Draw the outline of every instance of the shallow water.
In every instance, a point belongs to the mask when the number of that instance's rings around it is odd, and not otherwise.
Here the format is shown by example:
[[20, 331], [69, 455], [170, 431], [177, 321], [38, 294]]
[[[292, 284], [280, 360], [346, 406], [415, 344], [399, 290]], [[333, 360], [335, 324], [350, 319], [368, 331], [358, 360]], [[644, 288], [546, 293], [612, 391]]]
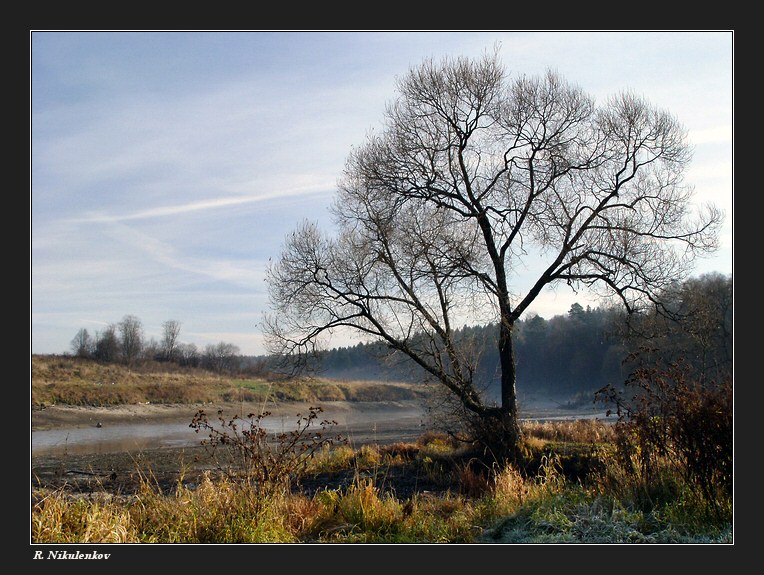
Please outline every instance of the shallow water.
[[[131, 422], [115, 424], [104, 424], [101, 428], [94, 425], [32, 431], [30, 442], [32, 456], [59, 456], [68, 454], [77, 455], [122, 452], [136, 452], [147, 449], [166, 447], [179, 448], [197, 446], [208, 437], [208, 433], [203, 431], [197, 432], [189, 426], [189, 419], [157, 422]], [[378, 437], [394, 440], [396, 433], [401, 433], [401, 439], [422, 432], [425, 428], [426, 417], [423, 409], [408, 406], [388, 409], [328, 410], [321, 414], [322, 419], [334, 420], [338, 424], [327, 428], [330, 434], [341, 434], [351, 439], [355, 436]], [[594, 419], [613, 420], [614, 416], [606, 419], [605, 413], [567, 413], [563, 415], [548, 412], [526, 413], [522, 420], [548, 421], [578, 419]], [[267, 432], [276, 435], [295, 430], [297, 426], [297, 417], [272, 415], [261, 420], [260, 425]], [[316, 422], [312, 428], [318, 430], [320, 425]]]
[[33, 431], [31, 435], [32, 455], [60, 455], [67, 454], [102, 453], [139, 450], [148, 448], [169, 446], [180, 447], [199, 443], [202, 438], [185, 421], [176, 423], [158, 423], [150, 424], [142, 423], [115, 425], [109, 425], [99, 428], [94, 426], [73, 428]]
[[[43, 456], [72, 454], [107, 453], [165, 447], [188, 447], [200, 445], [201, 441], [208, 438], [208, 433], [202, 430], [198, 433], [189, 426], [189, 420], [147, 423], [141, 422], [114, 424], [104, 424], [101, 428], [94, 425], [32, 431], [30, 443], [32, 456]], [[322, 413], [320, 418], [335, 420], [338, 424], [327, 429], [333, 434], [374, 433], [377, 428], [399, 425], [415, 428], [423, 422], [423, 411], [411, 408], [378, 411]], [[260, 421], [260, 427], [273, 436], [297, 429], [297, 418], [293, 416], [270, 416]], [[320, 430], [320, 425], [316, 422], [310, 429]]]

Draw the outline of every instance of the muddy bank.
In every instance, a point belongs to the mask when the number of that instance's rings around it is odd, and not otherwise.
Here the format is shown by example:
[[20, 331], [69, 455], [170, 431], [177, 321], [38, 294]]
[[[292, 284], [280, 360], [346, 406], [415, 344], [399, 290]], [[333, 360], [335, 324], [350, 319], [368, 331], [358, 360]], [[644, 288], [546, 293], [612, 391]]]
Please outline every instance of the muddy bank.
[[227, 420], [235, 416], [246, 418], [251, 414], [269, 413], [260, 422], [261, 427], [270, 433], [276, 434], [294, 431], [308, 415], [312, 406], [322, 410], [311, 424], [311, 429], [319, 429], [323, 420], [332, 422], [324, 426], [329, 432], [365, 441], [396, 435], [403, 439], [420, 432], [428, 424], [424, 405], [415, 401], [397, 402], [327, 402], [314, 405], [299, 403], [262, 404], [256, 403], [201, 404], [193, 405], [131, 405], [112, 407], [87, 407], [53, 406], [32, 413], [32, 432], [31, 439], [33, 455], [97, 452], [101, 453], [159, 447], [189, 447], [198, 444], [203, 437], [188, 426], [199, 411], [204, 411], [212, 422], [217, 421], [219, 411]]
[[[201, 444], [208, 437], [203, 433], [196, 433], [189, 425], [197, 412], [203, 409], [214, 422], [219, 409], [228, 418], [266, 411], [271, 414], [262, 421], [263, 427], [275, 435], [295, 429], [300, 418], [308, 415], [311, 404], [295, 403], [223, 403], [219, 404], [167, 405], [146, 404], [105, 407], [77, 407], [58, 405], [32, 412], [30, 447], [33, 486], [60, 487], [72, 491], [91, 492], [96, 488], [116, 493], [126, 493], [135, 489], [142, 475], [149, 475], [165, 489], [173, 489], [180, 482], [196, 482], [203, 473], [220, 467], [219, 453], [212, 453]], [[333, 421], [326, 429], [325, 436], [341, 436], [351, 447], [358, 448], [367, 442], [382, 445], [400, 442], [414, 442], [433, 427], [424, 404], [417, 401], [389, 401], [385, 402], [325, 402], [318, 405], [323, 410], [310, 428], [318, 431], [322, 419]], [[605, 416], [589, 410], [562, 410], [554, 406], [537, 405], [520, 413], [524, 419], [554, 420]]]
[[[200, 409], [213, 416], [221, 409], [226, 416], [237, 414], [245, 416], [251, 413], [269, 412], [272, 418], [295, 417], [299, 414], [305, 414], [313, 404], [292, 402], [243, 402], [195, 404], [136, 404], [100, 407], [60, 405], [49, 406], [43, 409], [33, 408], [31, 414], [31, 432], [58, 429], [113, 425], [190, 421]], [[386, 421], [400, 419], [420, 418], [420, 424], [427, 419], [426, 408], [421, 401], [410, 400], [404, 401], [356, 402], [338, 401], [315, 403], [324, 410], [322, 416], [331, 419], [337, 419], [340, 424], [368, 421]], [[584, 417], [605, 417], [602, 408], [594, 406], [566, 407], [551, 401], [535, 400], [520, 406], [520, 418], [545, 420], [574, 419]]]
[[[234, 404], [177, 405], [135, 405], [97, 408], [93, 407], [54, 406], [32, 413], [31, 456], [33, 486], [60, 487], [72, 491], [91, 492], [97, 487], [115, 493], [132, 492], [140, 482], [141, 475], [150, 475], [166, 489], [173, 489], [179, 482], [197, 482], [201, 473], [217, 469], [220, 464], [220, 452], [212, 452], [201, 444], [207, 436], [188, 427], [194, 416], [201, 408], [214, 422], [220, 409], [226, 418], [267, 411], [271, 414], [262, 420], [263, 427], [276, 436], [297, 428], [298, 421], [309, 414], [310, 404], [286, 403], [269, 405], [238, 403]], [[318, 404], [322, 411], [309, 429], [325, 429], [325, 437], [340, 437], [351, 446], [358, 447], [366, 443], [390, 444], [400, 441], [416, 441], [428, 427], [425, 408], [419, 401], [398, 402], [331, 402]], [[333, 422], [322, 428], [320, 422], [326, 420]]]
[[31, 415], [32, 431], [93, 425], [141, 423], [184, 420], [190, 421], [199, 410], [203, 410], [209, 414], [214, 415], [221, 409], [227, 417], [235, 414], [246, 416], [251, 413], [269, 412], [272, 417], [295, 417], [306, 414], [310, 407], [319, 407], [323, 410], [322, 417], [339, 419], [341, 423], [351, 421], [360, 421], [367, 417], [381, 419], [385, 414], [395, 418], [425, 415], [425, 407], [420, 401], [409, 401], [355, 402], [339, 401], [311, 403], [285, 402], [278, 403], [244, 402], [193, 404], [140, 404], [99, 407], [59, 405], [50, 406], [43, 409], [33, 409]]

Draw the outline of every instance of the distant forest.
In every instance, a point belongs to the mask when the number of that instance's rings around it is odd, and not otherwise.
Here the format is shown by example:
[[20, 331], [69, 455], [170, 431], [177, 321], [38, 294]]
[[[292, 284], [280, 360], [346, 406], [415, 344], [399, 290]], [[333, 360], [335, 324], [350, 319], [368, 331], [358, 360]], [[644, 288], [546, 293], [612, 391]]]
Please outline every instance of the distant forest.
[[[595, 390], [609, 384], [620, 386], [639, 361], [685, 362], [695, 378], [718, 380], [732, 374], [732, 278], [718, 274], [708, 274], [666, 291], [657, 311], [646, 315], [629, 315], [619, 307], [584, 308], [574, 303], [567, 314], [546, 319], [536, 314], [517, 323], [514, 338], [518, 394], [535, 393], [564, 398], [568, 401], [590, 400]], [[423, 381], [426, 374], [408, 359], [392, 352], [382, 343], [372, 342], [328, 350], [322, 353], [315, 367], [321, 375], [341, 379], [408, 381]], [[497, 324], [460, 328], [457, 339], [475, 357], [474, 376], [489, 397], [498, 397], [499, 388]]]
[[[537, 314], [517, 324], [514, 340], [519, 390], [527, 388], [565, 396], [599, 387], [622, 378], [621, 363], [626, 353], [622, 339], [614, 331], [622, 316], [611, 310], [601, 308], [593, 309], [574, 304], [566, 315], [555, 316], [547, 320]], [[321, 374], [331, 378], [406, 381], [419, 381], [426, 375], [408, 360], [390, 352], [384, 344], [375, 342], [329, 350], [323, 353], [317, 367]], [[478, 359], [475, 363], [475, 378], [488, 392], [499, 386], [498, 327], [495, 323], [482, 326], [469, 326], [457, 330], [456, 341], [472, 347]]]
[[[686, 362], [691, 377], [697, 381], [731, 379], [733, 360], [733, 293], [731, 276], [714, 273], [690, 279], [665, 291], [653, 312], [645, 314], [628, 314], [620, 307], [584, 308], [576, 302], [566, 314], [546, 319], [535, 314], [516, 323], [513, 340], [517, 370], [517, 389], [520, 397], [531, 393], [560, 398], [567, 402], [590, 401], [594, 392], [606, 385], [621, 386], [639, 362]], [[277, 358], [269, 356], [243, 356], [235, 345], [223, 342], [200, 349], [196, 345], [180, 342], [181, 323], [172, 319], [164, 323], [161, 341], [144, 341], [142, 324], [139, 318], [129, 315], [92, 336], [84, 329], [79, 330], [71, 343], [72, 354], [105, 363], [133, 364], [144, 361], [172, 362], [182, 366], [199, 367], [222, 373], [274, 377], [279, 375]], [[340, 379], [416, 382], [425, 382], [427, 373], [399, 353], [393, 353], [384, 343], [372, 342], [322, 351], [311, 366], [318, 375]], [[497, 324], [464, 326], [457, 331], [455, 339], [464, 357], [471, 358], [475, 386], [490, 398], [498, 398], [499, 386]]]

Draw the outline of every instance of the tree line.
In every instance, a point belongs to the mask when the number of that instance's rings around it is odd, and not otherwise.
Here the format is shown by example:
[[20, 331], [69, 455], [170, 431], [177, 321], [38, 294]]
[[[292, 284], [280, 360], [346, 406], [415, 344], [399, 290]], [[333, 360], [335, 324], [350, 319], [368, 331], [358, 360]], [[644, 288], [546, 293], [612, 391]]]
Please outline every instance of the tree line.
[[132, 365], [140, 361], [151, 360], [163, 362], [171, 362], [182, 366], [206, 368], [220, 373], [237, 371], [241, 363], [240, 349], [232, 343], [222, 342], [207, 345], [201, 350], [195, 344], [181, 342], [179, 338], [182, 324], [176, 320], [167, 320], [162, 325], [162, 335], [159, 341], [152, 339], [146, 340], [141, 320], [133, 315], [126, 315], [119, 323], [109, 325], [92, 335], [84, 328], [80, 329], [71, 342], [71, 352], [78, 357], [88, 358], [107, 363], [121, 363]]
[[[593, 308], [574, 303], [566, 314], [546, 319], [536, 314], [515, 323], [514, 333], [516, 347], [517, 385], [519, 393], [539, 392], [552, 396], [591, 399], [595, 391], [607, 385], [621, 385], [640, 362], [657, 360], [665, 365], [682, 359], [699, 380], [721, 380], [732, 371], [732, 277], [716, 273], [693, 278], [666, 291], [660, 307], [648, 314], [629, 315], [620, 308], [611, 306]], [[401, 354], [391, 353], [388, 347], [378, 341], [327, 350], [319, 354], [315, 367], [327, 376], [348, 379], [375, 379], [400, 381], [421, 380], [426, 374]], [[498, 325], [488, 324], [463, 327], [457, 330], [453, 339], [462, 348], [472, 348], [471, 356], [480, 358], [472, 368], [479, 387], [487, 398], [497, 400], [499, 391]]]
[[[551, 396], [591, 398], [594, 391], [606, 385], [621, 385], [641, 361], [658, 359], [666, 365], [680, 359], [689, 364], [694, 375], [700, 380], [720, 380], [732, 373], [733, 293], [731, 276], [715, 273], [689, 279], [665, 291], [659, 307], [646, 314], [628, 314], [616, 306], [585, 307], [575, 302], [565, 314], [546, 319], [535, 313], [515, 324], [517, 377], [519, 393], [540, 392]], [[180, 340], [181, 322], [172, 319], [162, 323], [162, 338], [146, 340], [141, 319], [128, 314], [120, 321], [92, 334], [81, 328], [71, 342], [71, 352], [76, 356], [108, 363], [134, 364], [143, 360], [170, 362], [183, 366], [204, 368], [221, 373], [249, 372], [272, 376], [277, 370], [278, 358], [267, 356], [243, 356], [234, 344], [221, 342], [200, 348]], [[349, 379], [423, 382], [428, 375], [408, 358], [382, 342], [374, 341], [325, 350], [316, 354], [312, 368], [323, 375], [340, 379]], [[454, 342], [477, 359], [472, 367], [477, 386], [488, 399], [497, 399], [499, 391], [498, 325], [488, 324], [461, 327], [455, 330]]]

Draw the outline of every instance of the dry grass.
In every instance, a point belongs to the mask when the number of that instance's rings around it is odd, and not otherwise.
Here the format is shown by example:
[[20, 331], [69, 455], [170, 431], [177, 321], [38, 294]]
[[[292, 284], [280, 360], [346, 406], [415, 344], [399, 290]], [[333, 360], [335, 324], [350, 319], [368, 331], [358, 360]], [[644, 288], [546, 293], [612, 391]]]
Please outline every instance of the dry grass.
[[193, 403], [208, 402], [218, 398], [228, 386], [227, 380], [219, 375], [203, 370], [181, 368], [172, 364], [149, 363], [131, 368], [120, 365], [98, 363], [94, 361], [70, 357], [44, 356], [32, 356], [32, 406], [43, 406], [62, 403], [72, 405], [100, 406], [143, 403]]
[[522, 427], [524, 432], [533, 439], [549, 442], [570, 442], [580, 444], [599, 444], [613, 441], [615, 436], [612, 425], [607, 424], [595, 419], [579, 419], [572, 421], [549, 421], [543, 422], [533, 421], [523, 422]]
[[[458, 447], [447, 451], [448, 438], [431, 434], [417, 443], [351, 448], [345, 445], [323, 449], [317, 452], [305, 474], [342, 469], [354, 471], [354, 480], [345, 487], [326, 486], [310, 495], [291, 488], [291, 478], [276, 478], [267, 488], [241, 477], [204, 475], [198, 484], [180, 481], [173, 491], [164, 493], [148, 472], [141, 472], [142, 486], [134, 496], [116, 496], [99, 492], [83, 498], [61, 490], [34, 489], [32, 511], [33, 541], [37, 543], [155, 542], [170, 543], [298, 542], [455, 543], [490, 542], [731, 542], [731, 507], [728, 521], [710, 522], [703, 512], [701, 501], [688, 499], [680, 477], [666, 470], [675, 499], [650, 508], [638, 499], [644, 484], [624, 472], [613, 458], [604, 461], [606, 473], [593, 476], [588, 484], [566, 480], [563, 460], [553, 454], [541, 455], [541, 464], [531, 473], [513, 465], [495, 466], [489, 471], [460, 457]], [[452, 487], [440, 492], [419, 491], [401, 498], [378, 482], [392, 466], [408, 466], [409, 473], [420, 474], [428, 471]], [[557, 422], [544, 427], [544, 434], [559, 426], [555, 438], [571, 431]], [[367, 473], [370, 468], [382, 473]]]
[[57, 404], [85, 406], [105, 406], [143, 403], [164, 404], [191, 404], [224, 401], [262, 401], [269, 398], [285, 401], [307, 402], [316, 401], [371, 401], [421, 399], [427, 394], [427, 388], [421, 385], [355, 381], [339, 382], [325, 379], [275, 380], [222, 375], [198, 368], [184, 368], [171, 363], [147, 362], [131, 367], [115, 364], [102, 364], [92, 360], [73, 357], [34, 355], [32, 359], [31, 369], [32, 407], [42, 407]]
[[35, 490], [32, 498], [37, 500], [32, 507], [32, 538], [34, 542], [57, 543], [125, 543], [137, 541], [130, 511], [128, 507], [117, 503], [110, 497], [73, 498], [62, 490]]

